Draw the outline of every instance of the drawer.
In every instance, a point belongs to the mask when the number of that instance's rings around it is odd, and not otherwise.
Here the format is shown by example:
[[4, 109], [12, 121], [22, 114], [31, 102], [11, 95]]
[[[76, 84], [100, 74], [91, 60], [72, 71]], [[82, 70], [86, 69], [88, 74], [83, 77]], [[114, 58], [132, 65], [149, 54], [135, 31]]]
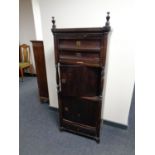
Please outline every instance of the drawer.
[[66, 50], [70, 51], [68, 50], [76, 51], [80, 50], [81, 51], [85, 51], [98, 52], [100, 51], [100, 47], [101, 45], [100, 40], [91, 40], [93, 39], [89, 40], [85, 40], [79, 39], [80, 40], [73, 39], [67, 40], [63, 39], [65, 40], [59, 40], [59, 50]]
[[[100, 66], [100, 61], [98, 57], [99, 56], [94, 57], [91, 55], [88, 56], [90, 57], [82, 57], [81, 54], [77, 56], [71, 55], [73, 56], [66, 55], [68, 56], [64, 55], [60, 55], [59, 58], [59, 62], [62, 63], [69, 64], [78, 65], [92, 67], [100, 67], [101, 65]], [[77, 54], [79, 54], [78, 52]]]
[[73, 51], [75, 52], [71, 51], [60, 51], [60, 57], [61, 59], [66, 58], [68, 57], [69, 59], [73, 57], [76, 58], [81, 59], [85, 58], [86, 59], [94, 59], [92, 60], [98, 59], [99, 61], [100, 54], [98, 52], [94, 52], [86, 51], [88, 52], [78, 51]]
[[72, 57], [66, 56], [60, 56], [59, 61], [61, 63], [67, 64], [78, 65], [92, 67], [101, 67], [99, 58], [90, 58], [86, 57], [88, 58], [84, 57], [78, 57], [70, 56]]
[[59, 58], [60, 62], [64, 63], [73, 64], [71, 63], [76, 64], [81, 64], [89, 66], [98, 65], [100, 64], [99, 57], [100, 59], [100, 54], [98, 52], [94, 52], [86, 51], [88, 52], [78, 51], [60, 51], [60, 53]]
[[96, 136], [97, 132], [96, 134], [96, 128], [94, 127], [80, 126], [79, 124], [65, 120], [63, 120], [62, 123], [62, 125], [65, 129], [75, 133], [84, 135], [89, 136]]
[[100, 112], [99, 110], [101, 105], [100, 101], [92, 101], [84, 99], [83, 99], [76, 97], [62, 97], [61, 103], [62, 111], [62, 118], [66, 120], [81, 124], [81, 125], [85, 125], [94, 127], [98, 124], [95, 123], [97, 123], [100, 116]]

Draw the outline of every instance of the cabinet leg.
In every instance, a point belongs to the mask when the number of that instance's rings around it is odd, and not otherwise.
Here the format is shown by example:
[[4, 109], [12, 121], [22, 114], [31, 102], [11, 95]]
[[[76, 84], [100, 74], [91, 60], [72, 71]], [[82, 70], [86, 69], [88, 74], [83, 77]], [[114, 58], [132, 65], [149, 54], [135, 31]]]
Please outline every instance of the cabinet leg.
[[46, 97], [41, 97], [40, 95], [40, 102], [43, 103], [48, 103], [49, 101], [50, 100]]
[[100, 143], [100, 139], [101, 138], [97, 137], [95, 139], [98, 145]]
[[60, 125], [59, 129], [62, 133], [63, 130], [63, 127], [61, 126]]

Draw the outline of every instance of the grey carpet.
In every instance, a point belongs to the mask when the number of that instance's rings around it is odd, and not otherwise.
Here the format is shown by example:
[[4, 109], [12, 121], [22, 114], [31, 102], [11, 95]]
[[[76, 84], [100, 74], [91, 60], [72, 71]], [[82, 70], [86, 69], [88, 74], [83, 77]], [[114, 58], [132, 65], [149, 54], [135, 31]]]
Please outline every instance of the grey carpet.
[[135, 130], [134, 95], [133, 97], [131, 109], [130, 108], [129, 126], [127, 130], [121, 129], [114, 127], [106, 125], [102, 126], [101, 133], [101, 140], [99, 145], [93, 140], [83, 137], [66, 132], [60, 132], [58, 128], [58, 113], [49, 109], [48, 104], [40, 104], [37, 87], [37, 82], [35, 77], [25, 77], [24, 82], [20, 82], [19, 86], [20, 94], [19, 93], [20, 100], [20, 104], [19, 108], [20, 116], [19, 120], [20, 126], [19, 134], [20, 138], [20, 144], [19, 149], [20, 155], [134, 155], [135, 153]]

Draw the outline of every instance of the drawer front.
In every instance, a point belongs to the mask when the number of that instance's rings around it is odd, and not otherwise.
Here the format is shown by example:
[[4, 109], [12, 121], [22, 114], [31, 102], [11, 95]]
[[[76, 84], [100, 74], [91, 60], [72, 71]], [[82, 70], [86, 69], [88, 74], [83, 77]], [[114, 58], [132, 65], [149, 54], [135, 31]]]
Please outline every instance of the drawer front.
[[101, 78], [101, 68], [85, 67], [86, 66], [74, 65], [60, 65], [60, 72], [61, 90], [62, 94], [66, 96], [99, 96], [101, 92], [100, 84]]
[[[92, 67], [101, 67], [99, 58], [95, 57], [93, 59], [92, 55], [89, 55], [89, 57], [73, 56], [68, 56], [70, 55], [65, 56], [67, 55], [63, 56], [61, 54], [59, 61], [61, 63], [69, 64], [78, 65]], [[76, 53], [79, 54], [81, 55], [81, 53]]]
[[62, 106], [62, 118], [66, 119], [67, 120], [81, 124], [95, 127], [96, 126], [100, 116], [100, 109], [101, 103], [98, 101], [92, 101], [84, 99], [73, 97], [63, 97], [61, 101]]
[[82, 50], [88, 49], [93, 50], [93, 48], [95, 52], [95, 49], [98, 50], [100, 49], [100, 40], [85, 40], [77, 39], [79, 40], [73, 39], [68, 40], [70, 39], [67, 40], [60, 40], [59, 43], [59, 49], [63, 50], [63, 49], [65, 50], [66, 49], [70, 50], [68, 49], [82, 49], [80, 50], [84, 49]]
[[99, 64], [99, 60], [100, 54], [96, 52], [92, 52], [88, 51], [90, 52], [76, 51], [72, 52], [74, 51], [60, 51], [60, 57], [61, 61], [63, 59], [73, 59], [82, 60], [80, 61], [85, 60], [91, 61], [92, 59], [92, 63], [94, 61], [97, 61]]
[[96, 128], [87, 128], [77, 125], [79, 124], [69, 122], [64, 120], [62, 122], [62, 126], [66, 129], [72, 132], [79, 134], [90, 136], [96, 136], [97, 135], [96, 130]]

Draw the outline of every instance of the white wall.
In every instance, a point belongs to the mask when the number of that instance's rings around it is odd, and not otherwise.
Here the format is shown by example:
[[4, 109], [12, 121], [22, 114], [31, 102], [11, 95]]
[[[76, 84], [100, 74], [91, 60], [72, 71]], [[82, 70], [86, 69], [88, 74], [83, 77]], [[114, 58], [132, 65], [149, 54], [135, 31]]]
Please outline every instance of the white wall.
[[30, 40], [34, 40], [36, 39], [34, 23], [32, 8], [31, 0], [19, 0], [19, 43], [22, 44], [24, 43], [30, 45], [31, 51], [31, 61], [33, 65], [34, 69], [35, 69], [34, 57], [33, 56], [32, 46]]
[[35, 31], [36, 36], [36, 40], [42, 40], [43, 39], [42, 32], [42, 25], [41, 21], [40, 8], [38, 0], [31, 0], [32, 4], [33, 15], [34, 19]]
[[107, 11], [111, 11], [111, 17], [110, 21], [111, 23], [112, 31], [111, 35], [109, 39], [109, 46], [107, 55], [106, 72], [104, 89], [103, 96], [104, 96], [103, 101], [105, 105], [103, 109], [104, 113], [102, 116], [104, 119], [126, 125], [128, 124], [128, 119], [129, 111], [134, 83], [134, 63], [133, 44], [132, 37], [134, 37], [134, 34], [132, 34], [132, 26], [134, 23], [132, 22], [133, 0], [119, 0], [115, 1], [111, 0], [80, 0], [76, 1], [70, 0], [47, 0], [45, 1], [39, 0], [41, 14], [41, 18], [43, 31], [43, 37], [45, 49], [45, 54], [47, 70], [48, 85], [49, 89], [50, 102], [50, 106], [54, 107], [58, 107], [57, 99], [56, 86], [55, 72], [54, 63], [54, 51], [53, 36], [51, 32], [51, 17], [55, 15], [56, 21], [56, 25], [61, 28], [76, 27], [99, 27], [104, 26], [106, 13]]

